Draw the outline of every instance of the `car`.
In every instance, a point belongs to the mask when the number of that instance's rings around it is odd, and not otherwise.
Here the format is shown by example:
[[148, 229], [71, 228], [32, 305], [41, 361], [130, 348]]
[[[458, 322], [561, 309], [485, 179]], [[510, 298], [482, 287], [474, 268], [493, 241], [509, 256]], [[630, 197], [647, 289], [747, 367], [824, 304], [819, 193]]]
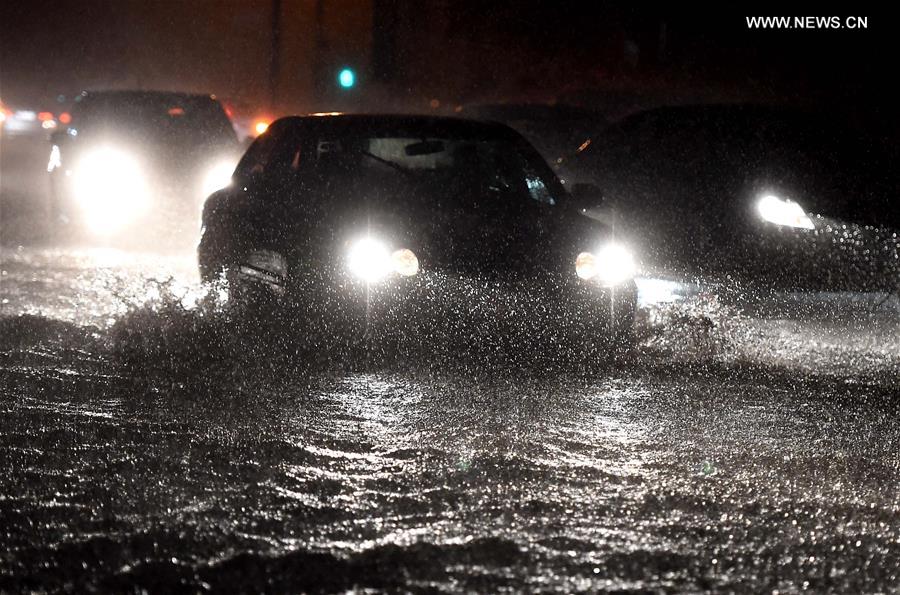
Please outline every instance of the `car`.
[[706, 289], [746, 300], [778, 294], [875, 294], [898, 291], [898, 234], [900, 219], [891, 201], [900, 188], [890, 141], [841, 124], [838, 115], [793, 107], [736, 104], [665, 107], [636, 113], [613, 124], [560, 167], [560, 175], [567, 184], [586, 183], [596, 185], [604, 196], [604, 204], [591, 215], [616, 224], [640, 249], [647, 278], [674, 283], [674, 287]]
[[396, 115], [319, 115], [285, 117], [274, 122], [248, 149], [235, 170], [232, 184], [210, 196], [204, 205], [198, 259], [201, 278], [208, 283], [223, 282], [231, 299], [251, 304], [270, 304], [268, 313], [284, 324], [305, 324], [303, 336], [314, 343], [336, 333], [351, 339], [376, 334], [389, 340], [441, 336], [448, 344], [473, 345], [475, 335], [500, 340], [518, 337], [522, 345], [567, 332], [593, 346], [625, 343], [634, 331], [635, 260], [626, 243], [603, 224], [582, 215], [592, 196], [568, 193], [538, 153], [518, 133], [503, 125], [452, 118]]
[[51, 150], [47, 168], [51, 181], [51, 218], [54, 223], [75, 227], [100, 237], [126, 237], [145, 230], [176, 232], [198, 229], [199, 212], [204, 197], [227, 182], [241, 153], [237, 138], [226, 114], [217, 100], [209, 95], [153, 91], [125, 91], [87, 91], [79, 95], [72, 109], [67, 126], [51, 135]]
[[57, 127], [57, 117], [51, 112], [28, 108], [9, 109], [0, 102], [0, 131], [9, 136], [32, 136], [37, 137], [50, 131]]

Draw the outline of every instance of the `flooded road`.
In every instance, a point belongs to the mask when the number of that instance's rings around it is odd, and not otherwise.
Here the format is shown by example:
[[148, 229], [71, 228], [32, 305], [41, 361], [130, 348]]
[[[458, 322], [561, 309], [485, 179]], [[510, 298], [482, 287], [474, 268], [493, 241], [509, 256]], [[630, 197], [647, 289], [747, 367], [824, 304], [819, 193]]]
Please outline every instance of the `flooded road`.
[[0, 591], [333, 591], [374, 589], [567, 592], [604, 590], [889, 591], [900, 589], [900, 388], [900, 316], [895, 297], [874, 308], [786, 315], [783, 308], [746, 313], [708, 297], [644, 310], [639, 341], [634, 350], [588, 368], [558, 362], [517, 367], [458, 360], [371, 367], [336, 361], [316, 362], [271, 345], [222, 317], [213, 295], [199, 285], [191, 253], [162, 255], [93, 247], [51, 247], [41, 233], [38, 193], [12, 193], [5, 187], [0, 276]]
[[646, 332], [635, 351], [586, 373], [561, 366], [506, 369], [472, 364], [349, 370], [260, 355], [266, 346], [240, 341], [210, 352], [196, 335], [205, 313], [190, 256], [159, 257], [106, 250], [4, 248], [0, 332], [0, 541], [0, 590], [336, 590], [373, 588], [561, 591], [703, 589], [882, 591], [900, 587], [900, 451], [897, 317], [893, 311], [819, 321], [752, 318], [731, 312], [700, 313], [699, 332], [677, 315]]

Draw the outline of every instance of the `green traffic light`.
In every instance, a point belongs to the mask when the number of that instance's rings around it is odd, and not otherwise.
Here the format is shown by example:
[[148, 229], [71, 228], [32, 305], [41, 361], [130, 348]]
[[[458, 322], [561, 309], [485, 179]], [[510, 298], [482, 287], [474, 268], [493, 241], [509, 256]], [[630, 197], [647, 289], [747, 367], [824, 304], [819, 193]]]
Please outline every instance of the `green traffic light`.
[[349, 68], [344, 68], [339, 72], [338, 77], [338, 82], [341, 87], [345, 89], [352, 88], [355, 84], [356, 80], [356, 76], [353, 70]]

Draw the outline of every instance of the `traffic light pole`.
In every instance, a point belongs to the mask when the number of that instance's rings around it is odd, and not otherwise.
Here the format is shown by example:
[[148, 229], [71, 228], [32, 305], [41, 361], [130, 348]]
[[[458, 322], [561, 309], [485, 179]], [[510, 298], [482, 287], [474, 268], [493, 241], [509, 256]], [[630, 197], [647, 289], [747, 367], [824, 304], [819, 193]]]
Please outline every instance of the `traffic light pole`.
[[272, 0], [271, 9], [271, 40], [269, 67], [269, 103], [270, 113], [276, 113], [278, 99], [277, 95], [278, 89], [278, 82], [280, 67], [281, 7], [281, 0]]

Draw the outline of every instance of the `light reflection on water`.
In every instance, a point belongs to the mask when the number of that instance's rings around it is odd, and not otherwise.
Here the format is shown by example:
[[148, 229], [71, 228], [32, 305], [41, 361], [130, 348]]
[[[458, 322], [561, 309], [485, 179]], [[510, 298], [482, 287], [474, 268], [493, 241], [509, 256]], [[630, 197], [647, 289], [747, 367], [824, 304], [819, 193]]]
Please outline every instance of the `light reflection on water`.
[[[410, 547], [425, 537], [431, 543], [449, 545], [470, 542], [474, 536], [510, 535], [533, 545], [545, 537], [546, 526], [560, 511], [566, 516], [565, 529], [597, 542], [634, 537], [627, 527], [596, 526], [589, 509], [619, 494], [625, 482], [646, 472], [642, 467], [643, 425], [629, 414], [631, 403], [642, 398], [642, 390], [625, 384], [563, 388], [535, 379], [523, 379], [511, 386], [508, 378], [467, 381], [451, 377], [419, 382], [409, 378], [360, 375], [343, 379], [337, 388], [322, 396], [322, 417], [316, 416], [314, 442], [302, 444], [303, 451], [314, 455], [315, 464], [287, 465], [284, 478], [292, 487], [278, 489], [280, 494], [307, 506], [328, 506], [353, 511], [355, 540], [334, 540], [333, 536], [324, 536], [318, 547], [356, 552], [387, 545]], [[308, 417], [304, 412], [294, 424], [292, 444], [299, 447]], [[324, 483], [339, 481], [342, 487], [324, 497], [309, 494]], [[523, 505], [537, 507], [538, 511], [516, 510]]]
[[[889, 514], [882, 496], [896, 477], [896, 468], [853, 485], [850, 462], [875, 453], [869, 469], [894, 457], [893, 441], [873, 451], [875, 435], [893, 436], [897, 429], [871, 412], [842, 426], [831, 399], [802, 390], [788, 403], [789, 385], [761, 386], [723, 379], [623, 375], [575, 380], [524, 374], [374, 374], [286, 376], [274, 391], [266, 383], [232, 387], [208, 378], [213, 393], [201, 395], [171, 387], [154, 395], [133, 395], [131, 384], [75, 381], [47, 394], [34, 390], [46, 382], [22, 370], [17, 383], [4, 382], [4, 427], [0, 448], [13, 463], [11, 475], [0, 476], [4, 511], [16, 510], [12, 535], [27, 535], [38, 551], [13, 548], [3, 567], [20, 572], [62, 573], [54, 549], [65, 545], [81, 556], [109, 534], [122, 543], [123, 558], [78, 571], [87, 584], [145, 560], [181, 558], [216, 585], [216, 568], [243, 551], [246, 580], [253, 581], [253, 569], [299, 552], [323, 552], [357, 566], [374, 557], [380, 573], [398, 573], [395, 585], [496, 590], [504, 585], [555, 590], [760, 585], [765, 573], [749, 561], [818, 555], [814, 545], [784, 537], [794, 521], [816, 524], [816, 539], [838, 539], [845, 506], [873, 533], [892, 540], [894, 524], [877, 528], [878, 515]], [[146, 533], [164, 545], [167, 531], [179, 531], [188, 537], [145, 553], [133, 541]], [[871, 430], [865, 449], [846, 441], [863, 427]], [[350, 569], [353, 584], [380, 584], [353, 565]], [[713, 558], [737, 570], [715, 577], [709, 569]], [[805, 577], [806, 566], [784, 561], [790, 578]], [[96, 528], [103, 518], [118, 520], [115, 533]], [[818, 470], [830, 478], [823, 493], [816, 490]], [[45, 519], [39, 528], [19, 524], [22, 519]], [[873, 543], [866, 556], [884, 561]], [[824, 465], [841, 452], [845, 463]], [[860, 541], [855, 529], [847, 539]]]

